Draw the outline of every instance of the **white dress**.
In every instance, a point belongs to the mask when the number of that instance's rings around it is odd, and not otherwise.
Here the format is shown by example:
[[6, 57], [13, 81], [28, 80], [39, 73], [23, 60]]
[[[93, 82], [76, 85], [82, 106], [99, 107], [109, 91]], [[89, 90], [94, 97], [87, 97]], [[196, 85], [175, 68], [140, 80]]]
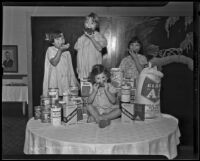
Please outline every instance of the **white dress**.
[[[76, 49], [78, 51], [77, 56], [77, 63], [78, 75], [79, 79], [86, 78], [88, 77], [90, 72], [91, 72], [93, 65], [98, 64], [102, 64], [102, 56], [101, 52], [97, 50], [90, 39], [86, 37], [84, 33], [82, 36], [78, 38], [77, 42], [75, 44], [74, 49]], [[99, 42], [103, 47], [106, 47], [107, 45], [107, 41], [103, 35], [98, 32], [95, 31], [94, 36], [95, 40]]]
[[48, 48], [46, 52], [45, 63], [45, 67], [43, 83], [43, 95], [46, 96], [47, 96], [48, 92], [48, 88], [58, 88], [59, 90], [59, 96], [62, 96], [64, 92], [66, 92], [69, 88], [69, 86], [73, 86], [78, 85], [78, 82], [75, 76], [72, 64], [71, 56], [69, 51], [64, 51], [66, 52], [62, 53], [59, 63], [55, 66], [54, 66], [50, 63], [50, 59], [52, 59], [56, 54], [58, 50], [56, 47], [52, 46]]

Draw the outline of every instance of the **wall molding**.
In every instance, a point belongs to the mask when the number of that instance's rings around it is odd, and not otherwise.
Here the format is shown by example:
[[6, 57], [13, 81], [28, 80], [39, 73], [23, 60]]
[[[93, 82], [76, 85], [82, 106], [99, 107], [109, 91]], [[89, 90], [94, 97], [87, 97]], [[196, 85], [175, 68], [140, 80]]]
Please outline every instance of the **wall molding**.
[[23, 77], [27, 77], [28, 75], [23, 74], [19, 75], [20, 74], [15, 75], [11, 74], [13, 75], [5, 74], [3, 76], [2, 74], [2, 79], [23, 79]]

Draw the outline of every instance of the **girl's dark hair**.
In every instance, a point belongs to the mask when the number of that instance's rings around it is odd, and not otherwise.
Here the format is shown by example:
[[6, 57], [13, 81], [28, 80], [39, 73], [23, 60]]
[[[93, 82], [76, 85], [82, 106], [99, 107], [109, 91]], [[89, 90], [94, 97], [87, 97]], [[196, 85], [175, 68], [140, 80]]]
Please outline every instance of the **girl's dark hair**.
[[92, 84], [96, 83], [95, 82], [95, 76], [100, 75], [98, 74], [104, 73], [108, 79], [107, 81], [110, 82], [111, 80], [110, 79], [111, 75], [108, 69], [102, 65], [101, 64], [98, 64], [94, 65], [90, 74], [89, 78]]
[[136, 36], [135, 36], [133, 37], [132, 37], [128, 44], [128, 49], [129, 49], [131, 44], [135, 42], [139, 43], [141, 47], [140, 48], [140, 54], [143, 54], [143, 45], [140, 39]]
[[54, 41], [54, 39], [61, 37], [63, 34], [61, 31], [57, 30], [55, 31], [54, 31], [50, 33], [49, 34], [49, 42], [52, 44]]

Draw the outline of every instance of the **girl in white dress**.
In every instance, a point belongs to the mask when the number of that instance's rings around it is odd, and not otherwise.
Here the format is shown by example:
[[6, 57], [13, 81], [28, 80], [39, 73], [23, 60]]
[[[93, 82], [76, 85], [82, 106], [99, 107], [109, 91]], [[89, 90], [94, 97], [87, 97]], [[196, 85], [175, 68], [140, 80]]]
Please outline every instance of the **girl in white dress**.
[[110, 80], [110, 72], [102, 65], [96, 64], [92, 69], [90, 76], [93, 86], [92, 92], [91, 92], [89, 97], [88, 98], [88, 104], [87, 109], [89, 113], [88, 122], [90, 122], [94, 121], [99, 124], [100, 127], [104, 127], [109, 125], [111, 120], [117, 119], [121, 114], [121, 111], [117, 102], [117, 92], [115, 88], [111, 85]]
[[50, 42], [53, 46], [48, 47], [47, 51], [46, 52], [45, 63], [45, 67], [43, 83], [43, 95], [46, 96], [48, 95], [48, 88], [58, 88], [59, 92], [59, 96], [62, 96], [64, 92], [68, 91], [70, 86], [78, 86], [78, 82], [75, 76], [72, 64], [71, 56], [69, 51], [67, 51], [70, 45], [69, 44], [65, 44], [65, 39], [63, 33], [59, 31], [55, 31], [54, 33], [50, 34]]
[[75, 44], [74, 49], [77, 50], [77, 71], [79, 79], [88, 78], [89, 74], [90, 73], [93, 66], [93, 65], [98, 64], [102, 64], [102, 55], [101, 50], [105, 47], [107, 46], [107, 41], [103, 35], [99, 32], [98, 33], [99, 23], [99, 19], [96, 14], [92, 13], [86, 17], [84, 24], [84, 34], [80, 37], [78, 39], [76, 43]]

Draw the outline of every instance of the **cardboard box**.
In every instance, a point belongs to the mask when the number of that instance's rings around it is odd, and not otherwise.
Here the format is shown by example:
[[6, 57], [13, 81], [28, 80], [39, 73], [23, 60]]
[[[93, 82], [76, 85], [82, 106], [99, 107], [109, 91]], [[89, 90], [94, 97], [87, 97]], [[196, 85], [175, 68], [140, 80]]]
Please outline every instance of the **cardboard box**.
[[63, 108], [63, 123], [66, 125], [76, 124], [77, 122], [77, 105], [75, 104], [67, 104], [69, 105], [65, 105], [67, 106]]
[[134, 112], [134, 104], [126, 103], [122, 103], [121, 106], [122, 113], [121, 114], [121, 121], [124, 122], [128, 123], [132, 123], [134, 119], [133, 120]]

